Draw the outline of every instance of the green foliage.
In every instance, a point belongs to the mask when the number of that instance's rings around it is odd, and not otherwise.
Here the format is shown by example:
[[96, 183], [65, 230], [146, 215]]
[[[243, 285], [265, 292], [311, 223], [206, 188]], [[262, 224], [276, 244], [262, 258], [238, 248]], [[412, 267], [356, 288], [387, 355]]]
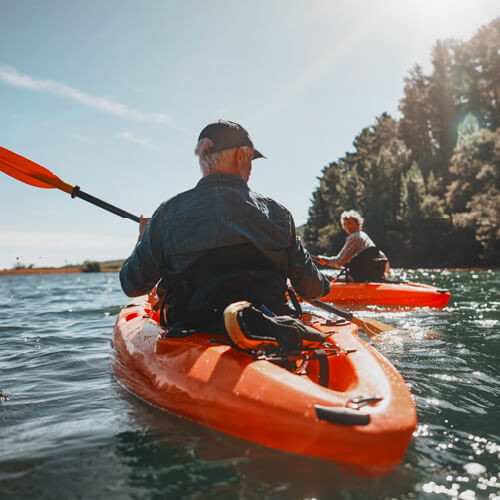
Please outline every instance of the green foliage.
[[453, 211], [459, 213], [468, 210], [468, 204], [474, 195], [485, 192], [491, 187], [499, 190], [500, 172], [500, 129], [494, 132], [487, 129], [472, 129], [469, 134], [468, 129], [464, 127], [450, 164], [452, 179], [447, 191], [447, 200]]
[[90, 261], [85, 261], [83, 264], [82, 268], [82, 272], [88, 273], [93, 272], [101, 272], [101, 267], [99, 263], [100, 262]]
[[323, 169], [318, 188], [313, 193], [308, 221], [303, 229], [305, 243], [314, 252], [337, 254], [345, 238], [339, 222], [340, 213], [347, 209], [356, 209], [365, 216], [365, 228], [379, 246], [386, 251], [395, 265], [416, 266], [500, 265], [499, 243], [500, 239], [500, 183], [500, 17], [480, 29], [472, 39], [466, 42], [450, 40], [438, 41], [432, 50], [432, 74], [425, 75], [421, 67], [415, 64], [405, 79], [403, 93], [399, 108], [402, 117], [398, 120], [383, 112], [371, 126], [365, 128], [354, 138], [352, 151]]
[[446, 165], [452, 154], [456, 138], [456, 131], [455, 124], [458, 111], [455, 105], [457, 99], [456, 94], [456, 90], [453, 84], [453, 62], [452, 55], [455, 48], [455, 43], [451, 41], [438, 41], [433, 49], [432, 60], [434, 70], [429, 79], [429, 85], [428, 100], [431, 136], [438, 147], [436, 151], [442, 176], [446, 179], [447, 175]]
[[430, 195], [434, 195], [438, 196], [440, 194], [441, 190], [440, 183], [436, 178], [433, 171], [431, 170], [428, 176], [426, 185], [427, 189], [427, 191]]
[[421, 206], [421, 214], [424, 219], [441, 218], [445, 218], [445, 204], [443, 200], [437, 196], [431, 194], [427, 194], [423, 196]]
[[480, 129], [479, 123], [477, 118], [471, 113], [467, 113], [467, 114], [459, 125], [458, 130], [458, 134], [456, 146], [457, 148], [461, 148], [470, 142], [471, 137], [475, 136], [479, 133]]
[[500, 17], [485, 26], [481, 27], [476, 35], [467, 43], [460, 46], [460, 64], [456, 64], [456, 73], [466, 73], [463, 77], [462, 98], [464, 111], [472, 113], [479, 118], [480, 126], [495, 131], [500, 125]]
[[424, 197], [426, 193], [424, 179], [417, 163], [413, 162], [410, 168], [405, 175], [402, 176], [400, 219], [412, 223], [422, 218], [422, 205]]
[[423, 75], [421, 66], [416, 65], [409, 71], [409, 76], [405, 78], [404, 97], [401, 99], [399, 108], [404, 117], [400, 124], [400, 135], [402, 139], [411, 151], [411, 160], [415, 161], [421, 165], [425, 172], [429, 169], [437, 148], [435, 143], [432, 138], [430, 125], [431, 121], [431, 115], [428, 103], [429, 97], [429, 78]]
[[486, 262], [496, 264], [500, 252], [500, 128], [493, 132], [487, 129], [465, 126], [460, 130], [461, 134], [451, 162], [450, 168], [453, 178], [447, 192], [448, 201], [454, 212], [457, 226], [472, 229], [476, 240], [481, 246], [481, 256]]

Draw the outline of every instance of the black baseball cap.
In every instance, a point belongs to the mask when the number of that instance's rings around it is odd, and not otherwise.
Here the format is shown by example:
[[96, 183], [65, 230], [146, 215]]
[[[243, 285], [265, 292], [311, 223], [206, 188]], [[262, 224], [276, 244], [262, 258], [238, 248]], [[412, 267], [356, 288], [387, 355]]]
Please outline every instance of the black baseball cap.
[[259, 151], [255, 149], [247, 131], [244, 127], [234, 122], [222, 120], [207, 125], [201, 132], [198, 141], [205, 138], [210, 139], [214, 144], [211, 149], [211, 152], [217, 152], [238, 147], [247, 146], [254, 148], [254, 152], [253, 159], [262, 158], [266, 158]]

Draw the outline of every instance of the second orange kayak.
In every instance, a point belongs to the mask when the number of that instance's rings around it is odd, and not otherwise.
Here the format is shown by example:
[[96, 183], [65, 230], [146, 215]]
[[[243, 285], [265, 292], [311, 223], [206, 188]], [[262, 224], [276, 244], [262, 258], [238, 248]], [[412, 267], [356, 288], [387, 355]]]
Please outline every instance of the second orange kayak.
[[349, 283], [336, 281], [332, 280], [330, 293], [320, 300], [324, 302], [343, 303], [341, 302], [356, 304], [410, 307], [436, 307], [441, 308], [447, 305], [451, 295], [448, 290], [442, 289], [430, 285], [408, 282], [394, 283], [388, 282], [374, 283]]

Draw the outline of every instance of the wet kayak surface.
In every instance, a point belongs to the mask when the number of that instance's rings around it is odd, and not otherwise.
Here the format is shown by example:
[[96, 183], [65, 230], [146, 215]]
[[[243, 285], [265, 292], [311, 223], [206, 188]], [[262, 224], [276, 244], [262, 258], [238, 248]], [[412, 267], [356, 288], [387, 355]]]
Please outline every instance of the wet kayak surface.
[[350, 498], [459, 498], [485, 498], [500, 494], [498, 408], [500, 388], [500, 271], [484, 270], [394, 270], [401, 279], [430, 284], [451, 290], [452, 296], [447, 308], [439, 310], [425, 308], [406, 310], [371, 307], [357, 310], [357, 316], [374, 318], [397, 327], [397, 331], [379, 336], [372, 344], [393, 363], [409, 385], [415, 400], [419, 424], [402, 464], [391, 474], [372, 479], [350, 476], [334, 464], [266, 449], [222, 434], [154, 408], [135, 398], [118, 384], [109, 364], [111, 334], [119, 309], [129, 301], [120, 290], [117, 273], [0, 276], [0, 430], [0, 489], [2, 498]]

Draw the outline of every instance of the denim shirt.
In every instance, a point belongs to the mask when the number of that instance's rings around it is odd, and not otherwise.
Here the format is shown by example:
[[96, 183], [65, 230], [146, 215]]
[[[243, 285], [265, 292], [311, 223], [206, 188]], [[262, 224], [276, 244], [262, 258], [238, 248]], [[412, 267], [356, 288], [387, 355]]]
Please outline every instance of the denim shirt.
[[239, 177], [227, 174], [214, 174], [202, 178], [194, 188], [180, 194], [161, 204], [153, 215], [132, 254], [124, 263], [120, 272], [120, 279], [123, 290], [129, 296], [138, 296], [151, 290], [161, 277], [170, 273], [179, 273], [185, 270], [201, 256], [211, 249], [246, 243], [252, 243], [290, 280], [296, 292], [306, 298], [317, 298], [329, 292], [329, 282], [318, 270], [298, 237], [292, 216], [286, 208], [273, 200], [251, 191], [245, 181]]

